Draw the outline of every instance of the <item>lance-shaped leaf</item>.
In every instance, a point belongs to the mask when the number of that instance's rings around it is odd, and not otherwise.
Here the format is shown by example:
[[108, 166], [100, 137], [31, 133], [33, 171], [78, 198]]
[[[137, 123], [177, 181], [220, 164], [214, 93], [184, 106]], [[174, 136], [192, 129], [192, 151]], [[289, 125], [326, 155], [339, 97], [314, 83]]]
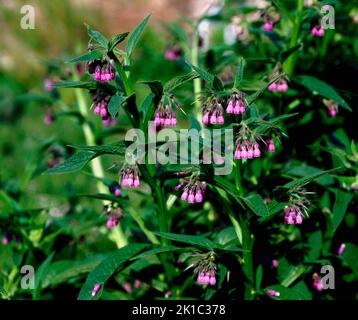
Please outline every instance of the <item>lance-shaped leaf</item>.
[[63, 162], [56, 166], [46, 171], [48, 172], [45, 173], [52, 174], [57, 174], [70, 173], [75, 172], [80, 170], [90, 161], [97, 156], [95, 152], [88, 151], [86, 152], [82, 152], [74, 154]]
[[98, 31], [94, 31], [90, 26], [86, 24], [88, 34], [90, 37], [90, 38], [94, 40], [100, 45], [104, 48], [106, 49], [107, 47], [108, 40], [99, 32]]
[[116, 46], [120, 43], [124, 41], [127, 36], [128, 36], [129, 32], [124, 32], [126, 33], [122, 33], [115, 36], [108, 42], [108, 46], [107, 50], [109, 51], [113, 51]]
[[140, 37], [144, 30], [147, 24], [150, 17], [150, 14], [143, 19], [131, 33], [127, 42], [126, 48], [127, 56], [130, 58], [132, 54], [134, 49], [138, 42]]
[[305, 75], [300, 75], [296, 80], [301, 84], [314, 93], [317, 93], [326, 98], [330, 99], [334, 101], [344, 108], [350, 111], [352, 111], [351, 107], [347, 104], [347, 103], [338, 93], [333, 87], [325, 82], [314, 77]]
[[97, 87], [97, 83], [88, 81], [84, 82], [85, 81], [63, 81], [65, 82], [61, 82], [53, 84], [53, 87], [58, 88], [78, 88], [89, 89], [94, 89]]
[[124, 155], [126, 147], [126, 145], [124, 141], [120, 141], [109, 145], [89, 146], [83, 145], [70, 145], [70, 147], [81, 150], [86, 151], [91, 151], [96, 153], [97, 155], [102, 154], [103, 154]]
[[111, 97], [111, 98], [107, 108], [112, 118], [115, 119], [115, 118], [119, 111], [119, 108], [124, 104], [128, 97], [116, 95], [115, 95]]
[[183, 84], [199, 77], [198, 73], [194, 71], [189, 72], [189, 73], [175, 77], [169, 81], [164, 85], [164, 91], [170, 93], [175, 89]]
[[100, 51], [98, 50], [94, 50], [87, 53], [77, 57], [71, 59], [66, 62], [68, 63], [72, 63], [83, 62], [92, 60], [101, 59], [103, 55], [104, 54]]
[[235, 76], [234, 87], [237, 88], [239, 87], [241, 82], [243, 78], [244, 68], [244, 64], [245, 62], [243, 58], [241, 57], [240, 56], [239, 60]]
[[339, 190], [337, 190], [335, 194], [335, 201], [332, 212], [332, 233], [334, 233], [337, 229], [343, 220], [348, 207], [348, 205], [352, 199], [353, 195], [350, 193]]
[[264, 202], [263, 198], [260, 195], [256, 194], [252, 194], [246, 197], [242, 197], [242, 199], [249, 208], [256, 214], [260, 216], [266, 216], [270, 215], [270, 211], [269, 211], [267, 206]]

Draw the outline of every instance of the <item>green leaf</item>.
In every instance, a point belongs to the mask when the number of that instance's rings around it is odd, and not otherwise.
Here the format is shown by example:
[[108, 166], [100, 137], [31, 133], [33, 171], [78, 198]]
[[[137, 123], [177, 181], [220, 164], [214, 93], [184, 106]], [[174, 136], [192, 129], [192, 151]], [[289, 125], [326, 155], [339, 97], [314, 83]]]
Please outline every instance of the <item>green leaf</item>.
[[281, 285], [274, 285], [270, 286], [265, 289], [266, 293], [269, 289], [275, 290], [281, 294], [277, 297], [270, 297], [276, 300], [311, 300], [312, 298], [311, 294], [307, 287], [303, 281], [301, 281], [296, 285], [291, 288], [288, 288]]
[[94, 82], [86, 81], [88, 82], [80, 81], [63, 81], [65, 82], [61, 82], [53, 84], [53, 87], [58, 88], [76, 88], [91, 89], [95, 89], [97, 86], [98, 85]]
[[126, 145], [124, 141], [120, 141], [109, 145], [89, 146], [75, 145], [69, 145], [70, 147], [81, 150], [86, 151], [91, 151], [96, 153], [97, 154], [107, 154], [120, 155], [124, 155], [126, 147]]
[[137, 26], [132, 32], [129, 37], [128, 42], [127, 40], [126, 50], [128, 57], [129, 58], [130, 58], [134, 49], [138, 42], [140, 37], [144, 30], [147, 24], [150, 17], [150, 15], [148, 15], [142, 20], [140, 24], [137, 25]]
[[72, 63], [83, 62], [92, 60], [101, 59], [104, 53], [98, 50], [94, 50], [87, 53], [77, 57], [71, 59], [66, 62], [68, 63]]
[[101, 293], [98, 293], [96, 297], [92, 297], [92, 291], [94, 287], [97, 282], [103, 288], [106, 282], [112, 275], [114, 273], [121, 270], [127, 265], [131, 263], [130, 259], [148, 247], [148, 245], [142, 244], [129, 244], [108, 255], [88, 276], [85, 283], [82, 287], [77, 300], [89, 300], [98, 299]]
[[178, 251], [189, 251], [193, 248], [188, 247], [182, 248], [184, 247], [180, 247], [169, 245], [169, 246], [154, 248], [147, 251], [145, 251], [134, 257], [130, 260], [135, 260], [143, 258], [149, 256], [154, 255], [171, 252]]
[[170, 93], [175, 89], [185, 83], [199, 77], [198, 73], [194, 71], [189, 72], [189, 73], [175, 77], [169, 81], [164, 85], [164, 91]]
[[246, 197], [242, 197], [242, 199], [251, 210], [256, 214], [260, 216], [266, 216], [270, 215], [270, 213], [263, 199], [260, 195], [256, 194], [252, 194]]
[[358, 246], [355, 245], [351, 243], [346, 243], [346, 246], [344, 251], [341, 257], [344, 262], [351, 268], [356, 275], [357, 277], [358, 275]]
[[108, 51], [113, 51], [116, 46], [120, 43], [124, 41], [127, 36], [128, 36], [129, 32], [124, 32], [126, 33], [122, 33], [115, 36], [108, 42]]
[[92, 30], [90, 26], [86, 24], [88, 35], [89, 35], [91, 39], [93, 39], [104, 48], [107, 49], [108, 40], [103, 36], [100, 32]]
[[303, 75], [298, 77], [297, 78], [296, 80], [312, 92], [314, 93], [316, 92], [322, 96], [326, 98], [330, 99], [336, 102], [341, 106], [346, 109], [350, 111], [352, 111], [351, 107], [347, 104], [347, 103], [338, 93], [334, 88], [325, 82], [314, 77], [310, 76]]
[[343, 220], [347, 209], [349, 204], [352, 199], [353, 195], [350, 193], [339, 190], [337, 190], [335, 194], [335, 202], [333, 207], [332, 216], [332, 229], [333, 235]]
[[245, 61], [242, 56], [241, 58], [240, 56], [237, 68], [235, 77], [234, 86], [236, 89], [239, 86], [243, 78], [244, 68]]
[[155, 234], [163, 238], [184, 243], [189, 244], [210, 250], [214, 250], [213, 249], [218, 247], [219, 246], [212, 241], [202, 236], [192, 235], [186, 235], [170, 233], [156, 232]]
[[58, 261], [51, 264], [48, 268], [46, 274], [45, 273], [41, 282], [41, 288], [54, 287], [60, 284], [68, 281], [73, 278], [89, 272], [99, 265], [99, 264], [107, 255], [96, 255], [85, 258], [83, 261], [74, 261], [70, 260]]
[[[286, 174], [301, 177], [305, 177], [318, 173], [322, 172], [321, 170], [315, 167], [307, 165], [308, 164], [301, 164], [301, 165], [291, 168], [284, 172]], [[316, 182], [321, 185], [326, 186], [332, 185], [334, 182], [334, 178], [328, 175], [329, 176], [325, 175], [321, 177], [316, 179]]]
[[155, 96], [157, 102], [160, 100], [163, 94], [163, 87], [160, 81], [155, 80], [153, 81], [144, 81], [139, 83], [144, 84], [145, 84], [149, 86], [152, 92]]
[[77, 153], [73, 155], [58, 165], [46, 171], [48, 172], [45, 173], [52, 174], [59, 174], [75, 172], [80, 170], [90, 161], [95, 157], [96, 157], [96, 153], [88, 151], [89, 152], [83, 152]]
[[191, 64], [190, 62], [186, 61], [187, 64], [204, 80], [211, 84], [214, 80], [214, 76], [212, 75], [206, 71], [198, 67]]
[[256, 291], [259, 291], [261, 287], [263, 276], [263, 268], [261, 264], [257, 267], [256, 272], [255, 283]]
[[115, 118], [118, 112], [120, 107], [127, 99], [127, 97], [123, 96], [115, 95], [113, 96], [112, 96], [107, 108], [110, 114], [113, 119]]
[[54, 252], [52, 252], [40, 266], [37, 270], [35, 276], [35, 288], [33, 294], [34, 299], [39, 299], [41, 289], [41, 285], [43, 277], [47, 274], [49, 266], [53, 258], [54, 254]]
[[316, 260], [320, 257], [323, 241], [322, 233], [319, 229], [318, 231], [314, 232], [309, 236], [308, 240], [308, 244], [310, 249], [305, 257], [305, 261], [307, 261], [311, 262]]
[[331, 173], [337, 170], [339, 168], [335, 168], [330, 170], [325, 171], [321, 171], [305, 177], [298, 179], [296, 179], [288, 183], [283, 186], [284, 188], [291, 189], [301, 187], [323, 176]]
[[222, 83], [218, 77], [214, 76], [213, 80], [213, 84], [212, 85], [214, 90], [219, 91], [223, 91], [224, 89], [224, 87]]

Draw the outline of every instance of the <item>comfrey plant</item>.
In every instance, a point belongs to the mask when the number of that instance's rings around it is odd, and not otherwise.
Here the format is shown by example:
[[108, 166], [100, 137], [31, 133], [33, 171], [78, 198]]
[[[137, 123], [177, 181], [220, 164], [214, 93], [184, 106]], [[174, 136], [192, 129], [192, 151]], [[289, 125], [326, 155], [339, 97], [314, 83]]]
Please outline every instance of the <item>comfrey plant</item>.
[[[154, 276], [141, 279], [149, 293], [164, 298], [182, 298], [192, 294], [208, 299], [221, 296], [249, 299], [296, 299], [303, 294], [311, 299], [313, 293], [306, 286], [311, 285], [313, 265], [324, 259], [343, 259], [350, 245], [329, 254], [333, 235], [353, 196], [347, 192], [337, 189], [333, 211], [321, 210], [322, 204], [329, 207], [334, 177], [338, 169], [328, 164], [318, 168], [302, 161], [302, 148], [296, 153], [297, 133], [306, 120], [299, 108], [304, 102], [304, 87], [323, 97], [329, 110], [337, 110], [338, 104], [345, 109], [351, 108], [334, 88], [315, 77], [294, 74], [304, 42], [313, 42], [308, 25], [317, 17], [304, 10], [303, 1], [299, 0], [295, 18], [281, 7], [271, 6], [262, 10], [255, 7], [238, 8], [240, 24], [252, 24], [248, 31], [253, 33], [242, 44], [239, 36], [235, 40], [239, 50], [234, 45], [216, 46], [200, 31], [210, 9], [189, 25], [189, 35], [178, 25], [170, 29], [178, 40], [171, 50], [161, 53], [167, 64], [176, 64], [180, 72], [168, 81], [136, 78], [135, 49], [148, 22], [148, 16], [132, 31], [116, 35], [109, 39], [88, 26], [89, 50], [81, 56], [71, 59], [70, 63], [86, 63], [87, 72], [81, 76], [75, 75], [73, 80], [52, 84], [56, 88], [75, 88], [87, 145], [72, 146], [80, 151], [47, 171], [52, 174], [78, 171], [90, 163], [99, 193], [82, 195], [102, 202], [107, 219], [105, 233], [118, 247], [91, 270], [79, 294], [79, 299], [97, 299], [113, 289], [107, 280], [115, 273], [127, 294], [135, 294], [127, 287], [132, 277], [149, 273]], [[93, 130], [93, 114], [89, 113], [91, 102], [94, 113], [102, 119], [103, 126], [112, 125], [111, 133], [120, 133], [113, 144], [106, 144], [102, 135]], [[320, 219], [327, 219], [326, 241], [321, 231], [308, 236], [300, 228], [316, 228]], [[319, 250], [312, 248], [291, 260], [288, 248], [305, 248], [316, 242]], [[114, 163], [105, 171], [102, 165], [105, 155], [114, 157]], [[216, 170], [227, 160], [231, 163], [230, 170], [220, 173]], [[233, 24], [224, 6], [225, 15], [219, 16], [223, 24]], [[184, 272], [184, 263], [193, 272]], [[229, 131], [231, 139], [222, 139]], [[201, 37], [206, 46], [199, 46]], [[252, 49], [256, 42], [260, 50]], [[256, 21], [250, 14], [259, 15]]]

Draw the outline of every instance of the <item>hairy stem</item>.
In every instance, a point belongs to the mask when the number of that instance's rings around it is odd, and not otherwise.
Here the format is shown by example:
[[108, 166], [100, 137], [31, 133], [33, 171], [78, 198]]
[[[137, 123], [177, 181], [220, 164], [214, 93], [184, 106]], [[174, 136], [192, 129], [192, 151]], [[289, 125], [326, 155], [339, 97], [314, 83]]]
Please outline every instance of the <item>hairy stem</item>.
[[[91, 162], [92, 171], [95, 177], [99, 178], [97, 181], [97, 188], [99, 193], [109, 193], [107, 188], [100, 179], [105, 177], [103, 168], [99, 157], [95, 157]], [[118, 224], [116, 230], [112, 229], [112, 238], [115, 242], [118, 248], [120, 248], [128, 244], [127, 238], [124, 234], [120, 224]], [[82, 90], [77, 88], [75, 91], [80, 113], [86, 120], [88, 117], [88, 110], [84, 94], [83, 94]], [[82, 129], [85, 137], [86, 143], [88, 146], [92, 146], [96, 145], [95, 138], [91, 128], [85, 120], [82, 125]], [[75, 77], [74, 81], [78, 81], [78, 77], [76, 76]], [[107, 202], [105, 201], [102, 203], [107, 204]], [[72, 72], [76, 75], [76, 71]]]
[[[195, 26], [195, 28], [193, 36], [191, 52], [191, 64], [197, 67], [199, 67], [199, 35], [197, 30], [197, 26]], [[201, 82], [201, 78], [197, 78], [193, 80], [194, 96], [196, 102], [195, 103], [195, 113], [197, 116], [199, 123], [201, 123], [201, 118], [202, 116], [201, 113], [197, 111], [200, 107], [200, 101], [198, 101], [199, 96], [200, 97], [202, 89]]]

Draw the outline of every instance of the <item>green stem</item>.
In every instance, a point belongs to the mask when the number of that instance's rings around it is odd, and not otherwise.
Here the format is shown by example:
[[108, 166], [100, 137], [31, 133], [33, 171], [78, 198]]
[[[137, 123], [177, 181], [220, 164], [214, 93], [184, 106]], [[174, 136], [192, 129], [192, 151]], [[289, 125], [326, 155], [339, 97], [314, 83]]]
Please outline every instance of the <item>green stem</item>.
[[[199, 35], [197, 30], [197, 26], [195, 25], [194, 33], [192, 42], [191, 55], [191, 64], [197, 67], [199, 67]], [[199, 100], [197, 99], [200, 97], [202, 89], [201, 82], [201, 78], [197, 78], [193, 80], [194, 95], [195, 103], [195, 113], [197, 113], [197, 117], [200, 124], [201, 123], [201, 119], [200, 119], [202, 116], [200, 112], [196, 112], [199, 110], [201, 105]]]
[[[297, 3], [296, 15], [295, 18], [293, 30], [291, 36], [290, 46], [289, 49], [295, 47], [298, 43], [299, 34], [301, 25], [303, 8], [304, 4], [304, 0], [298, 0]], [[288, 76], [291, 77], [293, 73], [296, 64], [297, 58], [297, 52], [295, 52], [286, 60], [283, 67]]]
[[242, 229], [242, 233], [243, 241], [242, 245], [243, 247], [243, 271], [246, 277], [247, 281], [245, 284], [245, 299], [249, 300], [253, 300], [255, 297], [255, 281], [253, 263], [253, 251], [252, 253], [253, 247], [254, 239], [250, 232], [248, 224], [245, 220], [244, 217], [240, 216], [240, 221]]
[[[91, 166], [93, 174], [98, 178], [97, 183], [97, 188], [99, 193], [107, 194], [108, 190], [101, 180], [101, 179], [105, 177], [104, 171], [99, 157], [95, 157], [91, 162]], [[124, 234], [120, 224], [118, 224], [117, 228], [112, 229], [112, 238], [116, 243], [118, 248], [120, 248], [127, 245], [128, 243], [126, 236]], [[84, 94], [83, 94], [82, 90], [77, 88], [75, 91], [80, 113], [86, 120], [88, 117], [88, 110]], [[87, 146], [92, 146], [96, 145], [95, 137], [90, 126], [85, 120], [82, 124], [82, 128], [85, 138]], [[74, 78], [75, 82], [79, 80], [77, 75], [75, 71], [72, 72], [75, 74]], [[105, 201], [102, 203], [107, 204], [107, 202]]]

